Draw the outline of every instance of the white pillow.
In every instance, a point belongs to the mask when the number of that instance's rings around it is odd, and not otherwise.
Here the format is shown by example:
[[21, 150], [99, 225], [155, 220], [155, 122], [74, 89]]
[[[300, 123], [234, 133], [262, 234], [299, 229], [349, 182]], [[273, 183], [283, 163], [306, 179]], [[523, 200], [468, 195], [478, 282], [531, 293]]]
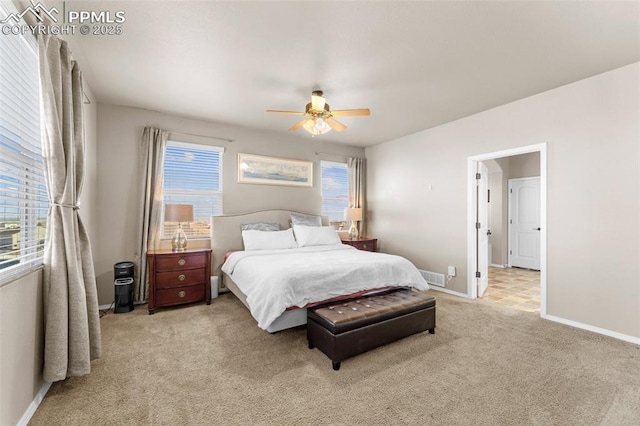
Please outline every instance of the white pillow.
[[325, 226], [321, 227], [317, 226], [311, 226], [295, 225], [293, 226], [295, 237], [299, 247], [323, 245], [341, 244], [341, 241], [334, 227], [332, 226]]
[[276, 231], [242, 230], [242, 236], [245, 250], [258, 250], [281, 249], [286, 249], [297, 248], [297, 244], [292, 229], [286, 229], [288, 230]]

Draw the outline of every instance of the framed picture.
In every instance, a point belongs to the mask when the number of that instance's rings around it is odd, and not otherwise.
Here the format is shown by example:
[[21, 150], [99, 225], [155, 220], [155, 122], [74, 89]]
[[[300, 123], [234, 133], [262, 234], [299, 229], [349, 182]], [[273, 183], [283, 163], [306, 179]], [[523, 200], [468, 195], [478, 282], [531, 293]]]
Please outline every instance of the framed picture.
[[313, 162], [309, 161], [294, 160], [239, 153], [238, 156], [238, 182], [242, 183], [292, 186], [303, 187], [313, 187]]

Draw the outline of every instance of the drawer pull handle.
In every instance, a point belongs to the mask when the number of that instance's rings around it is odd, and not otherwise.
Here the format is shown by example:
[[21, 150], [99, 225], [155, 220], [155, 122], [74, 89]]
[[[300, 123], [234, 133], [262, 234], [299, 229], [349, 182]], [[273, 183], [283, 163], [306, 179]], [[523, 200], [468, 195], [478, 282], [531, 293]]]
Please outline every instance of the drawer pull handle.
[[186, 260], [181, 258], [181, 259], [178, 260], [178, 265], [180, 266], [184, 266], [186, 264]]
[[363, 244], [363, 248], [366, 249], [368, 248], [367, 244]]
[[178, 277], [179, 282], [180, 281], [184, 281], [186, 277], [184, 274], [180, 274]]
[[180, 291], [178, 294], [178, 295], [180, 298], [184, 298], [186, 296], [186, 292], [184, 291]]

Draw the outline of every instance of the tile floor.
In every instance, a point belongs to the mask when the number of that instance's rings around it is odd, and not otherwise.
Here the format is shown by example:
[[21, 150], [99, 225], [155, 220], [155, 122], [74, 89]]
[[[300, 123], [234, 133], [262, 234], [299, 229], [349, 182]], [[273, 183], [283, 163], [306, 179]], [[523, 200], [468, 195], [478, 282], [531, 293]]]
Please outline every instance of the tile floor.
[[500, 304], [510, 306], [523, 311], [540, 313], [540, 275], [539, 271], [517, 268], [503, 268], [489, 267], [489, 278], [488, 287], [482, 299], [494, 302]]

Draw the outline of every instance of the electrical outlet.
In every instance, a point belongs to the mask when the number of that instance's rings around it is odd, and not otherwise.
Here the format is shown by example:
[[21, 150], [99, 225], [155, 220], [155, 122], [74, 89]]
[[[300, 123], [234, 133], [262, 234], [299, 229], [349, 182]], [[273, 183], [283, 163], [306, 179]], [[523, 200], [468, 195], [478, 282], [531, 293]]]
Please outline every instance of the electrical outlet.
[[448, 276], [453, 277], [457, 276], [456, 275], [456, 270], [455, 266], [448, 266]]

